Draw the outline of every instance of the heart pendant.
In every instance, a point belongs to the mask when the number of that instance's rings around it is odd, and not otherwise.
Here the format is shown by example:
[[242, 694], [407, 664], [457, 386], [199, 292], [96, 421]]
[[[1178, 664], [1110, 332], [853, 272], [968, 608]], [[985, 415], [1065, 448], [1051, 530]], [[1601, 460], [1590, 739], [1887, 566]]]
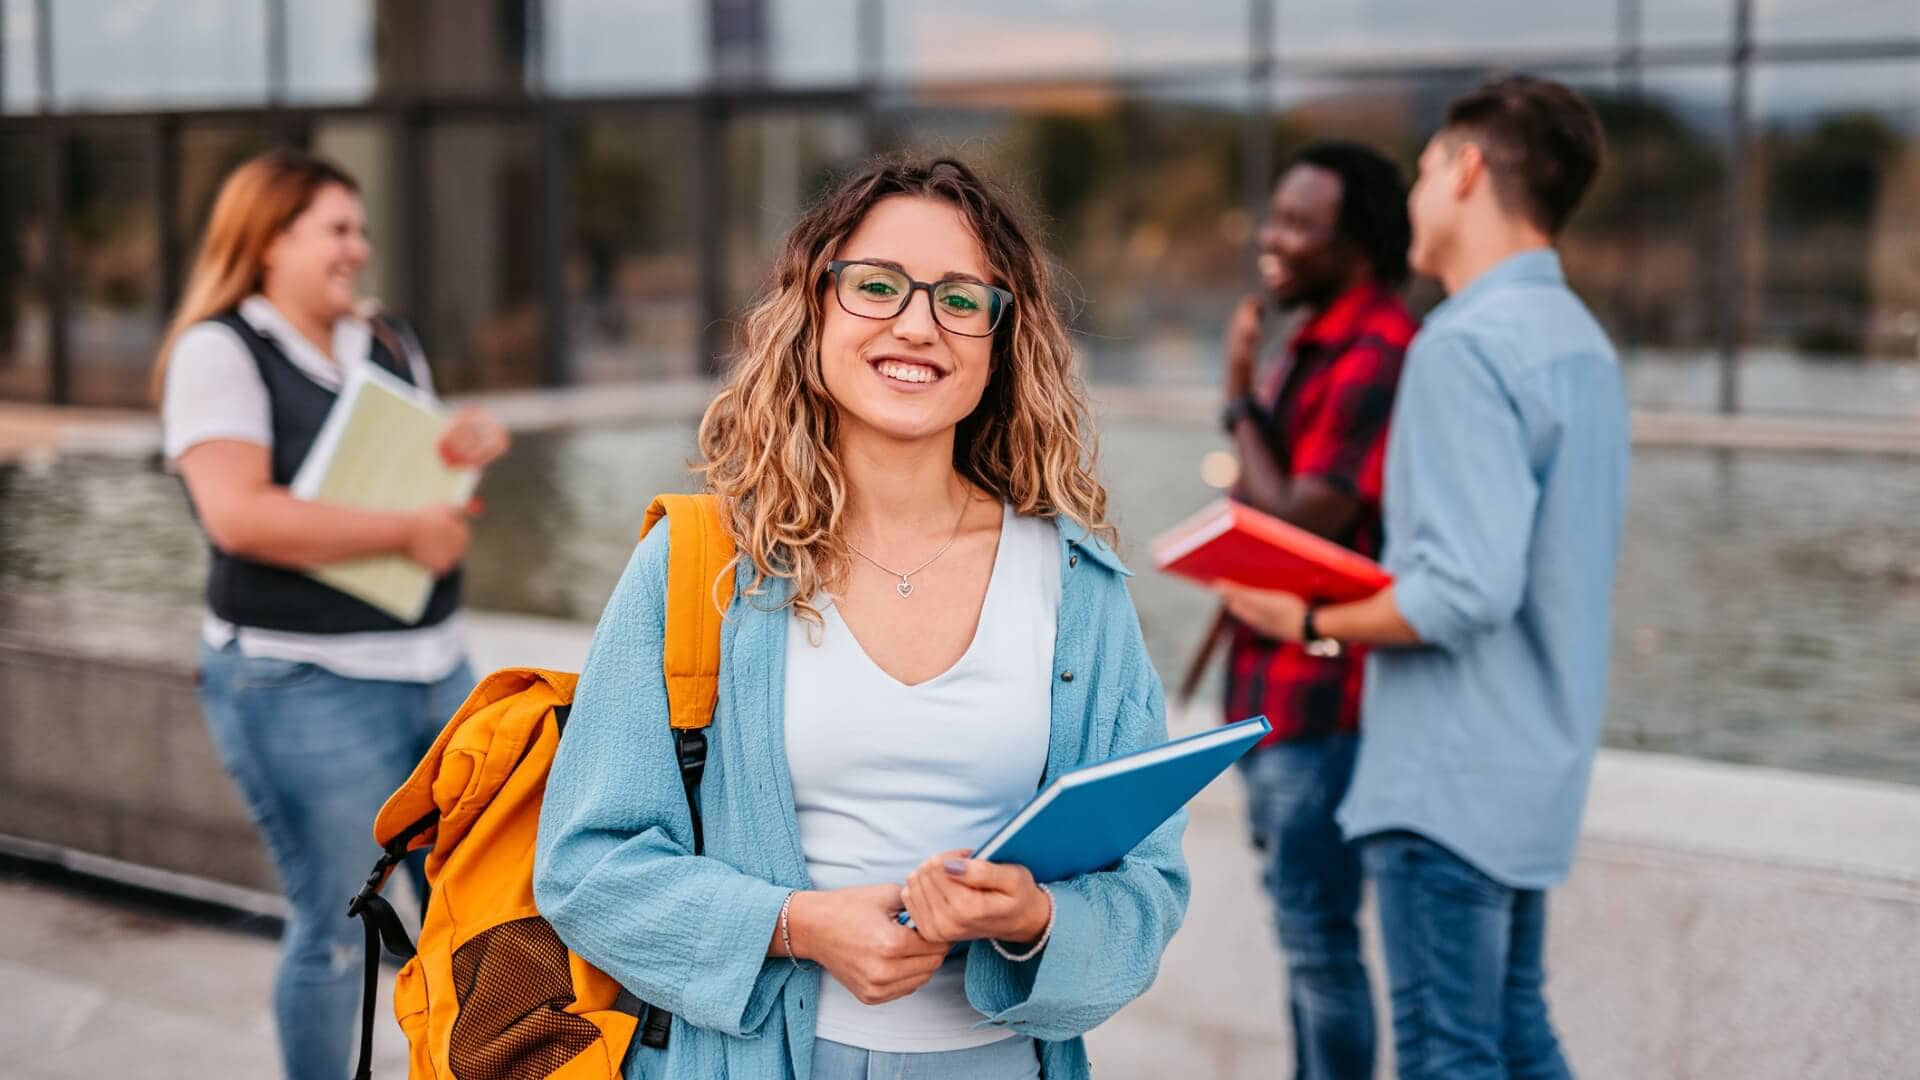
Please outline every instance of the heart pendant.
[[908, 581], [903, 578], [896, 586], [897, 593], [903, 598], [910, 597], [915, 587]]

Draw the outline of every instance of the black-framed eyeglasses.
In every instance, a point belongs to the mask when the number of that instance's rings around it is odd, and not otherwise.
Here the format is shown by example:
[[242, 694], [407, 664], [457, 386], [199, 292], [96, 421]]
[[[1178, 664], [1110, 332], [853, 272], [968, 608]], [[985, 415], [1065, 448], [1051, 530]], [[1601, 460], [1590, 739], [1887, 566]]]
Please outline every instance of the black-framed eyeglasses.
[[990, 337], [1015, 299], [1010, 291], [973, 280], [951, 278], [931, 283], [915, 280], [898, 268], [884, 263], [837, 259], [827, 265], [835, 284], [834, 292], [839, 305], [850, 315], [877, 320], [888, 320], [902, 314], [917, 291], [925, 290], [935, 322], [949, 332], [968, 337]]

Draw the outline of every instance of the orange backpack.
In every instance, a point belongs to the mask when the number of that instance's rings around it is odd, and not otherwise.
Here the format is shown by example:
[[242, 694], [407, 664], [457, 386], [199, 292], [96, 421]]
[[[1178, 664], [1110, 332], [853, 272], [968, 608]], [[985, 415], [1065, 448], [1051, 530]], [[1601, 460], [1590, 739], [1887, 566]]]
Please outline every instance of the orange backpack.
[[[641, 1001], [567, 948], [535, 907], [532, 884], [535, 843], [545, 784], [570, 711], [576, 674], [511, 667], [482, 678], [405, 784], [384, 804], [372, 831], [385, 850], [348, 912], [366, 923], [367, 959], [357, 1080], [370, 1078], [374, 1005], [381, 946], [407, 960], [395, 979], [394, 1010], [409, 1043], [412, 1080], [548, 1077], [576, 1080], [617, 1078], [636, 1031], [646, 1046], [666, 1046], [672, 1016]], [[706, 760], [706, 735], [717, 696], [722, 615], [714, 597], [732, 595], [734, 549], [712, 496], [662, 495], [648, 509], [641, 536], [667, 516], [670, 542], [663, 664], [680, 767], [694, 824], [695, 854], [703, 847], [696, 793]], [[417, 948], [380, 890], [396, 865], [416, 849], [430, 849], [424, 868], [430, 886]]]

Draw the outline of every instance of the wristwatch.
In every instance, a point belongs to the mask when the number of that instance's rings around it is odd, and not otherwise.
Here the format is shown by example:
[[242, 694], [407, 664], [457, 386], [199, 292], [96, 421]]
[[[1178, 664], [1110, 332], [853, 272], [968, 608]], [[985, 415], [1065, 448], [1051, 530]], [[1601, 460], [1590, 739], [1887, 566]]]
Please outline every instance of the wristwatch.
[[1324, 636], [1320, 633], [1316, 624], [1317, 605], [1308, 605], [1303, 615], [1302, 632], [1302, 644], [1305, 652], [1310, 656], [1325, 659], [1337, 658], [1343, 654], [1344, 650], [1343, 644], [1336, 639]]
[[1238, 394], [1229, 400], [1220, 413], [1220, 420], [1223, 430], [1230, 435], [1241, 420], [1249, 419], [1259, 421], [1264, 417], [1264, 410], [1251, 392]]

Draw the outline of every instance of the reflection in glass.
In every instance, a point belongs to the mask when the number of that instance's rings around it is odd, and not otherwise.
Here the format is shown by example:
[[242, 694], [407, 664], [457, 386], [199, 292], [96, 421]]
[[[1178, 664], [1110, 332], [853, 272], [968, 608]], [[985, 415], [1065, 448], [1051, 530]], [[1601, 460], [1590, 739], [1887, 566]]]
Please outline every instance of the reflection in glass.
[[276, 0], [285, 4], [287, 47], [287, 98], [299, 102], [359, 102], [372, 95], [375, 83], [375, 0]]
[[1533, 50], [1610, 48], [1617, 44], [1618, 14], [1615, 4], [1578, 0], [1544, 3], [1539, 0], [1474, 0], [1470, 12], [1457, 5], [1431, 3], [1427, 0], [1276, 0], [1277, 10], [1274, 20], [1275, 50], [1280, 59], [1297, 58], [1462, 57]]
[[862, 134], [858, 119], [847, 113], [814, 111], [806, 112], [758, 112], [736, 116], [728, 126], [727, 145], [730, 200], [725, 228], [728, 273], [727, 309], [737, 316], [767, 282], [773, 259], [795, 222], [813, 199], [821, 195], [837, 175], [861, 158]]
[[153, 146], [144, 129], [118, 127], [71, 134], [63, 142], [67, 180], [64, 228], [66, 250], [68, 329], [72, 398], [77, 404], [138, 405], [147, 401], [148, 376], [161, 318], [157, 270], [158, 232], [152, 188]]
[[673, 0], [545, 0], [545, 76], [548, 86], [558, 93], [587, 93], [637, 89], [689, 88], [707, 79], [709, 54], [708, 3]]
[[153, 107], [159, 105], [264, 103], [267, 98], [266, 6], [254, 0], [175, 0], [164, 5], [146, 0], [65, 0], [51, 5], [54, 102], [62, 108]]
[[1569, 278], [1624, 353], [1668, 359], [1676, 354], [1709, 362], [1717, 330], [1718, 273], [1726, 175], [1726, 103], [1731, 77], [1723, 66], [1706, 69], [1654, 69], [1643, 76], [1640, 91], [1568, 80], [1592, 103], [1607, 137], [1607, 159], [1560, 242]]
[[873, 6], [885, 12], [882, 70], [888, 79], [909, 80], [995, 76], [1023, 78], [1079, 74], [1107, 76], [1146, 69], [1245, 64], [1253, 54], [1248, 42], [1249, 13], [1246, 0], [1189, 0], [1175, 5], [1152, 0], [997, 0], [975, 0], [962, 6], [935, 0], [900, 0]]
[[1920, 344], [1920, 63], [1762, 66], [1754, 73], [1754, 217], [1750, 221], [1748, 337], [1761, 351], [1786, 350], [1810, 358], [1913, 359]]
[[177, 201], [174, 209], [175, 225], [183, 239], [179, 271], [183, 278], [190, 267], [221, 184], [240, 163], [281, 143], [280, 132], [263, 122], [247, 124], [221, 123], [196, 123], [183, 126], [178, 137]]
[[771, 26], [769, 47], [770, 81], [786, 85], [847, 84], [857, 81], [865, 64], [878, 64], [881, 58], [857, 56], [862, 37], [858, 20], [862, 11], [869, 7], [864, 0], [767, 0]]
[[954, 152], [1027, 198], [1037, 209], [1043, 243], [1062, 272], [1059, 283], [1088, 356], [1091, 377], [1106, 381], [1192, 383], [1214, 379], [1225, 320], [1239, 294], [1253, 279], [1247, 248], [1252, 223], [1241, 204], [1241, 162], [1245, 93], [1243, 82], [1183, 85], [1150, 98], [1099, 88], [1013, 100], [1000, 107], [927, 105], [887, 117], [891, 140], [920, 152]]
[[24, 113], [36, 111], [40, 104], [37, 38], [37, 0], [0, 0], [0, 81], [0, 108], [9, 113]]
[[464, 122], [434, 127], [426, 135], [425, 150], [431, 293], [429, 311], [406, 313], [428, 330], [427, 345], [432, 349], [436, 384], [442, 390], [533, 386], [540, 380], [542, 323], [536, 275], [541, 234], [537, 132], [531, 125]]
[[1754, 37], [1761, 42], [1820, 40], [1877, 42], [1920, 39], [1920, 5], [1907, 0], [1858, 0], [1848, 3], [1835, 3], [1830, 0], [1754, 0]]
[[[511, 92], [523, 87], [528, 48], [529, 8], [525, 2], [474, 3], [469, 0], [408, 0], [375, 4], [375, 95], [388, 97], [409, 94]], [[350, 15], [330, 15], [329, 19], [348, 19]]]
[[567, 169], [571, 191], [571, 228], [563, 264], [573, 371], [578, 381], [597, 382], [697, 375], [696, 340], [699, 334], [697, 223], [699, 197], [694, 172], [682, 157], [658, 153], [660, 147], [692, 147], [696, 140], [692, 110], [674, 109], [640, 114], [591, 115], [584, 120], [571, 145]]
[[0, 137], [0, 399], [45, 401], [50, 385], [49, 316], [45, 298], [48, 285], [45, 262], [49, 237], [44, 202], [40, 199], [37, 134], [9, 134]]
[[1645, 46], [1725, 44], [1732, 39], [1734, 0], [1618, 0], [1636, 7], [1641, 41]]

